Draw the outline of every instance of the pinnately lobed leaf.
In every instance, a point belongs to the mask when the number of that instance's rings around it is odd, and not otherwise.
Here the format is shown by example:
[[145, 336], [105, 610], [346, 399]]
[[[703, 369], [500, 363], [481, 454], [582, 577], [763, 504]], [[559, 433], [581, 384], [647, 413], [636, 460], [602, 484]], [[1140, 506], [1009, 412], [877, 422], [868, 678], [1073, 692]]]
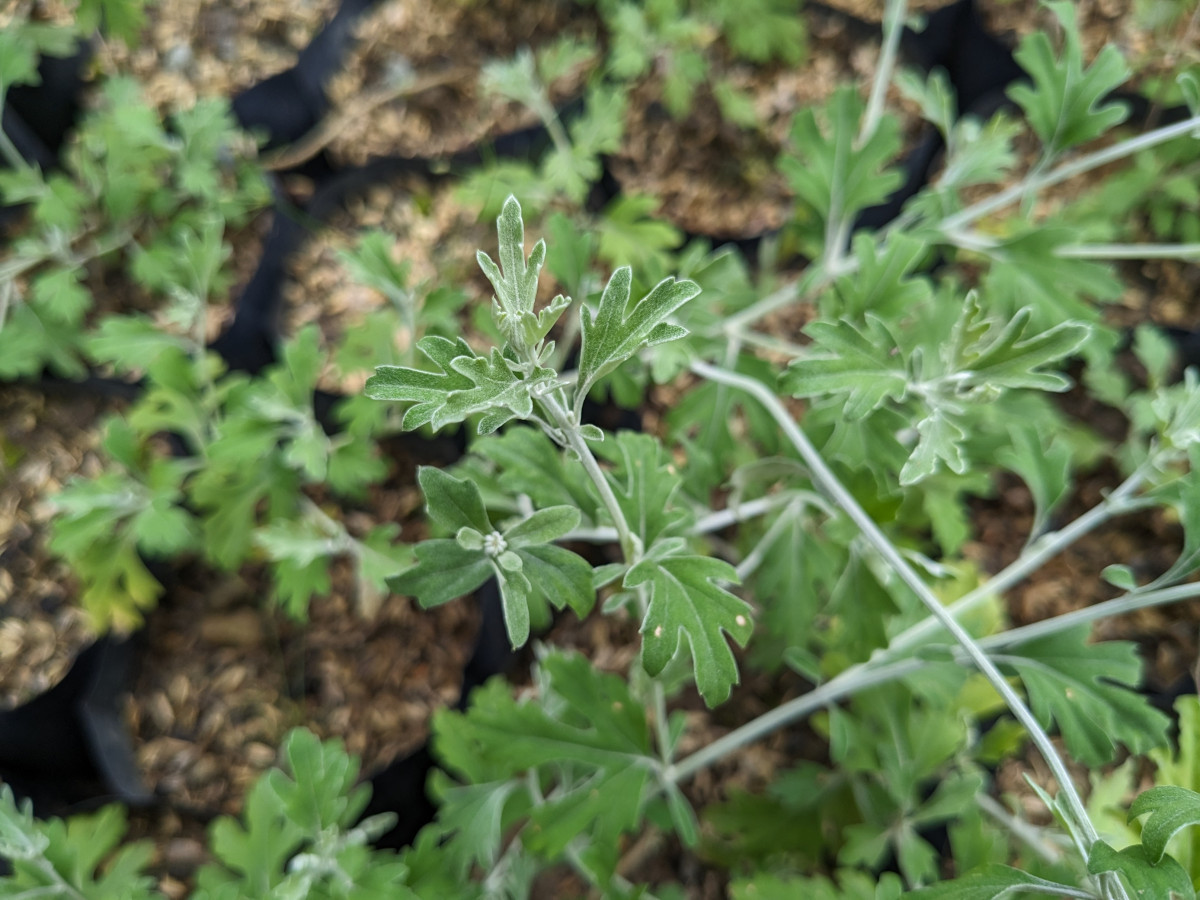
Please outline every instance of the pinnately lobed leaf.
[[443, 407], [450, 392], [471, 387], [472, 382], [453, 368], [452, 362], [463, 357], [474, 358], [474, 352], [462, 337], [454, 341], [438, 336], [427, 336], [419, 341], [416, 347], [440, 369], [437, 373], [403, 367], [391, 366], [378, 366], [375, 374], [368, 379], [365, 386], [365, 394], [373, 399], [408, 402], [415, 404], [406, 411], [402, 423], [405, 430], [413, 430], [430, 423]]
[[737, 664], [725, 638], [726, 633], [743, 647], [753, 632], [750, 605], [716, 584], [716, 580], [735, 582], [738, 576], [732, 566], [720, 560], [697, 556], [681, 556], [662, 559], [646, 559], [631, 568], [624, 578], [624, 587], [631, 588], [648, 582], [650, 586], [650, 603], [641, 629], [643, 634], [643, 664], [650, 675], [659, 674], [678, 651], [681, 634], [685, 636], [691, 649], [697, 686], [706, 703], [711, 707], [725, 702], [738, 678]]
[[1058, 0], [1046, 3], [1062, 23], [1065, 45], [1062, 59], [1056, 57], [1045, 31], [1037, 31], [1024, 39], [1014, 57], [1031, 76], [1035, 88], [1021, 82], [1010, 89], [1009, 95], [1026, 113], [1030, 122], [1050, 153], [1056, 153], [1099, 136], [1124, 120], [1128, 114], [1127, 105], [1104, 102], [1104, 98], [1129, 77], [1129, 70], [1115, 45], [1107, 44], [1089, 67], [1084, 68], [1074, 4]]
[[1141, 664], [1132, 642], [1110, 641], [1098, 644], [1088, 644], [1089, 627], [1085, 625], [1031, 641], [995, 656], [996, 660], [1012, 667], [1020, 676], [1028, 693], [1030, 708], [1044, 727], [1056, 721], [1070, 753], [1084, 765], [1099, 766], [1113, 759], [1118, 741], [1137, 754], [1166, 744], [1169, 719], [1131, 688], [1140, 680]]
[[700, 293], [700, 287], [692, 281], [677, 281], [673, 278], [664, 279], [627, 312], [632, 282], [632, 270], [627, 266], [616, 269], [603, 291], [598, 309], [594, 315], [586, 308], [581, 309], [582, 342], [577, 393], [577, 407], [597, 380], [645, 347], [681, 338], [688, 333], [685, 328], [665, 322], [669, 316]]

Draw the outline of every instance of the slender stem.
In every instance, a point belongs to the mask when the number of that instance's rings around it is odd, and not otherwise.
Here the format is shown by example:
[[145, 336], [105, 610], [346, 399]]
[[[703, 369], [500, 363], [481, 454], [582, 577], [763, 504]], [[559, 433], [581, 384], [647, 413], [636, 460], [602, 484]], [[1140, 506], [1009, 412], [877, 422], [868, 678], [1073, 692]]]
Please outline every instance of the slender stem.
[[0, 152], [9, 166], [16, 171], [23, 171], [30, 168], [30, 163], [24, 159], [15, 145], [6, 133], [0, 130]]
[[[1106, 498], [1058, 532], [1049, 533], [1031, 545], [1012, 563], [996, 575], [948, 606], [946, 610], [952, 617], [959, 618], [991, 597], [1001, 594], [1040, 568], [1049, 560], [1104, 523], [1133, 509], [1136, 505], [1129, 501], [1145, 480], [1147, 470], [1140, 468], [1131, 475]], [[927, 617], [894, 637], [884, 652], [890, 656], [911, 648], [938, 632], [939, 623], [931, 617]]]
[[775, 520], [750, 552], [741, 561], [736, 568], [739, 581], [744, 582], [762, 563], [773, 546], [776, 538], [785, 529], [792, 525], [795, 518], [800, 512], [801, 504], [797, 500], [795, 508], [789, 505], [788, 509]]
[[1200, 114], [1181, 122], [1140, 135], [1077, 158], [1033, 179], [1026, 179], [999, 193], [980, 201], [945, 219], [939, 227], [945, 232], [952, 232], [1020, 200], [1028, 190], [1040, 190], [1099, 167], [1190, 133], [1200, 127]]
[[0, 331], [2, 331], [7, 320], [8, 313], [15, 290], [15, 286], [13, 282], [8, 280], [4, 280], [0, 282]]
[[841, 508], [888, 565], [916, 595], [962, 648], [1000, 696], [1037, 746], [1058, 783], [1070, 814], [1079, 830], [1076, 840], [1081, 857], [1086, 859], [1090, 848], [1098, 836], [1064, 762], [1047, 734], [1024, 702], [975, 641], [951, 615], [827, 465], [775, 395], [755, 380], [697, 361], [690, 367], [697, 375], [742, 389], [759, 401], [776, 422], [809, 467], [813, 481]]
[[1137, 589], [1119, 597], [980, 639], [979, 646], [988, 651], [1026, 642], [1081, 625], [1147, 608], [1188, 600], [1200, 597], [1200, 583], [1190, 582], [1185, 584], [1154, 590]]
[[[640, 561], [644, 550], [640, 538], [632, 531], [605, 475], [587, 443], [580, 433], [578, 420], [571, 417], [565, 399], [548, 394], [541, 398], [542, 405], [557, 427], [570, 449], [576, 453], [597, 490], [613, 521], [626, 563], [632, 567]], [[658, 679], [651, 679], [650, 701], [654, 711], [655, 726], [661, 761], [664, 766], [669, 766], [671, 749], [664, 684]], [[645, 586], [640, 586], [636, 593], [642, 617], [646, 614], [649, 602]]]
[[883, 115], [887, 91], [896, 63], [902, 30], [901, 26], [905, 16], [907, 4], [906, 0], [890, 0], [884, 15], [883, 30], [883, 39], [880, 57], [875, 73], [868, 103], [862, 122], [856, 145], [861, 148], [875, 132]]
[[[0, 152], [10, 168], [19, 172], [24, 171], [31, 167], [29, 162], [24, 158], [6, 132], [0, 129]], [[2, 113], [6, 104], [7, 96], [7, 88], [0, 90], [0, 113]]]
[[802, 357], [810, 351], [809, 346], [797, 344], [771, 335], [763, 334], [746, 329], [739, 328], [735, 329], [737, 338], [745, 343], [760, 347], [765, 350], [786, 355], [790, 358]]
[[783, 727], [835, 702], [867, 688], [892, 681], [924, 668], [929, 662], [909, 657], [886, 665], [863, 664], [846, 670], [826, 683], [777, 707], [721, 737], [666, 769], [663, 774], [664, 780], [680, 784], [718, 760], [766, 736]]
[[[679, 784], [716, 761], [794, 722], [806, 717], [817, 710], [870, 687], [902, 678], [929, 665], [928, 661], [911, 657], [889, 662], [877, 657], [871, 661], [850, 667], [829, 681], [734, 730], [667, 769], [663, 778]], [[1099, 618], [1121, 614], [1149, 606], [1175, 602], [1200, 596], [1200, 584], [1191, 583], [1135, 596], [1136, 591], [1129, 595], [986, 638], [978, 642], [981, 648], [989, 650], [1020, 643]]]
[[[884, 113], [884, 102], [895, 66], [907, 0], [889, 0], [883, 23], [883, 39], [880, 56], [873, 80], [867, 107], [862, 119], [859, 132], [854, 142], [854, 148], [858, 149], [868, 143], [875, 133]], [[827, 271], [836, 269], [844, 257], [852, 226], [852, 211], [845, 209], [844, 198], [848, 185], [835, 177], [832, 186], [829, 215], [826, 224], [822, 264]]]
[[1124, 259], [1194, 259], [1200, 256], [1200, 243], [1185, 243], [1181, 244], [1086, 244], [1062, 246], [1056, 249], [1055, 255], [1066, 258], [1099, 259], [1105, 260]]
[[821, 496], [808, 491], [785, 491], [742, 503], [726, 509], [714, 512], [699, 519], [688, 532], [691, 536], [701, 536], [763, 515], [801, 500], [808, 505], [818, 506], [828, 512], [833, 512]]
[[[738, 504], [706, 515], [697, 520], [687, 531], [688, 536], [703, 536], [767, 514], [801, 500], [808, 505], [821, 508], [828, 512], [833, 511], [821, 496], [807, 491], [784, 491]], [[602, 543], [619, 542], [619, 536], [615, 528], [605, 527], [577, 529], [564, 536], [563, 540]]]
[[[981, 792], [976, 798], [976, 802], [982, 811], [1005, 827], [1016, 837], [1022, 841], [1047, 863], [1054, 864], [1061, 862], [1063, 854], [1060, 848], [1048, 840], [1043, 830], [1014, 815], [990, 795]], [[1081, 891], [1077, 896], [1088, 898], [1093, 898], [1093, 894]]]
[[[1064, 258], [1109, 260], [1124, 259], [1138, 260], [1147, 259], [1194, 259], [1200, 257], [1200, 243], [1164, 244], [1149, 243], [1143, 244], [1118, 243], [1114, 244], [1083, 244], [1062, 246], [1055, 249], [1055, 255]], [[989, 254], [1001, 245], [996, 238], [970, 230], [957, 230], [946, 234], [947, 240], [955, 246], [966, 250]]]
[[613, 521], [624, 557], [630, 565], [636, 564], [641, 555], [640, 540], [633, 534], [609, 483], [587, 443], [579, 432], [579, 427], [564, 404], [551, 394], [540, 397], [542, 406], [568, 446], [579, 458], [585, 470], [595, 486], [602, 502]]

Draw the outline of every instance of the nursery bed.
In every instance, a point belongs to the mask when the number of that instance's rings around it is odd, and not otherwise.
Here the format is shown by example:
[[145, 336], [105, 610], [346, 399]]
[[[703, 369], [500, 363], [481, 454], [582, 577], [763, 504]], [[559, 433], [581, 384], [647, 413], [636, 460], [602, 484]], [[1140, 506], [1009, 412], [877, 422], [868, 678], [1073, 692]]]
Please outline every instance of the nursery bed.
[[[221, 574], [191, 560], [168, 572], [166, 598], [150, 619], [126, 716], [141, 773], [161, 803], [133, 814], [133, 836], [153, 839], [159, 887], [170, 897], [185, 896], [205, 855], [204, 828], [214, 815], [239, 812], [247, 786], [276, 760], [276, 748], [287, 729], [303, 723], [322, 737], [340, 737], [370, 773], [423, 745], [433, 710], [454, 705], [477, 627], [478, 611], [470, 600], [423, 611], [409, 598], [388, 595], [373, 616], [360, 613], [350, 572], [335, 567], [331, 593], [313, 602], [307, 623], [296, 623], [264, 603], [270, 582], [262, 566]], [[595, 16], [554, 1], [448, 4], [384, 2], [359, 24], [360, 43], [329, 90], [334, 122], [308, 148], [334, 166], [360, 164], [379, 153], [435, 158], [533, 122], [514, 105], [484, 96], [476, 81], [482, 64], [563, 33], [590, 34]], [[622, 193], [654, 195], [664, 217], [683, 232], [724, 240], [757, 236], [783, 226], [793, 205], [774, 163], [795, 110], [824, 101], [838, 83], [869, 84], [878, 46], [825, 11], [809, 12], [810, 56], [799, 66], [738, 67], [730, 61], [728, 75], [751, 98], [762, 128], [744, 131], [721, 121], [711, 97], [697, 96], [693, 113], [676, 121], [654, 100], [659, 86], [649, 77], [631, 95], [625, 142], [611, 163]], [[90, 636], [73, 599], [73, 579], [48, 549], [50, 509], [42, 497], [74, 476], [96, 471], [100, 423], [123, 402], [76, 390], [4, 385], [0, 395], [0, 698], [12, 708], [55, 683]], [[397, 236], [394, 258], [412, 261], [411, 281], [466, 286], [472, 307], [487, 303], [491, 292], [472, 260], [495, 236], [451, 184], [411, 175], [373, 186], [338, 210], [288, 264], [282, 334], [316, 323], [327, 342], [353, 329], [387, 301], [380, 293], [352, 282], [338, 256], [366, 228], [381, 228]], [[288, 66], [334, 10], [332, 2], [160, 3], [149, 7], [144, 40], [134, 51], [106, 42], [97, 67], [135, 76], [161, 111], [188, 105], [198, 96], [229, 96]], [[1160, 511], [1126, 518], [1095, 532], [1010, 593], [1008, 614], [1020, 625], [1117, 595], [1097, 575], [1114, 557], [1129, 561], [1148, 579], [1169, 567], [1183, 542], [1180, 526]], [[1149, 665], [1148, 690], [1165, 693], [1191, 672], [1196, 659], [1200, 609], [1183, 604], [1103, 623], [1096, 634], [1138, 640]], [[1112, 323], [1126, 328], [1146, 320], [1187, 328], [1200, 327], [1200, 312], [1192, 303], [1200, 266], [1154, 261], [1124, 266], [1125, 295], [1108, 310]], [[824, 744], [807, 726], [784, 730], [700, 774], [685, 790], [698, 805], [722, 799], [733, 789], [759, 790], [795, 758], [819, 758]], [[1014, 477], [998, 478], [992, 496], [972, 502], [972, 535], [962, 556], [993, 574], [1020, 554], [1033, 519], [1029, 491]], [[389, 477], [358, 503], [341, 503], [313, 489], [311, 499], [358, 534], [381, 522], [398, 522], [407, 541], [424, 536], [415, 458], [389, 458]], [[691, 693], [680, 702], [690, 721], [685, 754], [806, 689], [799, 675], [747, 677], [728, 704], [711, 714]], [[724, 876], [672, 842], [649, 839], [628, 851], [628, 879], [679, 883], [690, 897], [724, 897]], [[633, 661], [637, 623], [595, 613], [582, 623], [564, 615], [541, 640], [582, 651], [604, 671], [625, 671]], [[1087, 56], [1114, 35], [1134, 57], [1151, 52], [1129, 21], [1129, 2], [1078, 3]], [[273, 214], [264, 211], [234, 241], [235, 298], [250, 278]], [[1022, 33], [1045, 22], [1032, 3], [984, 4], [993, 31]], [[1088, 475], [1059, 512], [1064, 521], [1092, 506], [1118, 481], [1103, 467]], [[567, 873], [553, 873], [538, 885], [547, 898], [584, 891]], [[793, 310], [772, 320], [773, 336], [794, 342], [805, 312]], [[1067, 412], [1087, 422], [1111, 414], [1070, 393], [1062, 401]], [[320, 388], [351, 394], [361, 390], [363, 378], [325, 373]], [[587, 74], [583, 69], [551, 88], [556, 104], [575, 95]], [[652, 432], [671, 389], [662, 388], [658, 403], [634, 414]], [[1014, 764], [998, 775], [1000, 789], [1029, 795]], [[121, 308], [128, 285], [112, 284], [107, 299], [97, 283], [98, 304]], [[826, 3], [868, 19], [878, 4]], [[919, 137], [915, 108], [905, 105], [907, 146]], [[209, 316], [210, 339], [223, 330], [230, 307]], [[303, 194], [305, 179], [289, 175], [283, 185]], [[425, 76], [433, 79], [418, 91], [405, 88]], [[1063, 185], [1052, 199], [1070, 198], [1072, 186]]]

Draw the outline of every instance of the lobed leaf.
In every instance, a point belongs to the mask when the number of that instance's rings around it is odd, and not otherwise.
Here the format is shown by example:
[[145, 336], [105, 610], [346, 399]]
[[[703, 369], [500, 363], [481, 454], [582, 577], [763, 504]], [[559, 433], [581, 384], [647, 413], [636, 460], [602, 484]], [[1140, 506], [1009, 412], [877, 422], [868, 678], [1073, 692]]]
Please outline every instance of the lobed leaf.
[[856, 141], [860, 122], [865, 106], [854, 87], [842, 86], [833, 94], [823, 110], [828, 127], [823, 133], [813, 109], [802, 109], [793, 120], [790, 133], [792, 148], [779, 162], [779, 168], [787, 178], [797, 197], [815, 212], [823, 224], [851, 221], [857, 212], [885, 199], [902, 181], [901, 173], [887, 169], [900, 151], [899, 125], [894, 117], [885, 116], [867, 140], [860, 145]]
[[364, 391], [368, 397], [379, 400], [409, 402], [415, 404], [405, 412], [402, 422], [403, 429], [412, 430], [431, 423], [444, 407], [451, 392], [471, 388], [472, 381], [452, 365], [456, 360], [475, 358], [474, 352], [461, 336], [454, 341], [438, 336], [428, 336], [418, 341], [417, 348], [437, 366], [438, 373], [398, 366], [377, 366], [375, 375], [367, 380]]
[[[532, 770], [555, 783], [554, 790], [546, 793], [531, 814], [533, 827], [522, 832], [522, 842], [548, 856], [560, 855], [571, 841], [585, 834], [602, 845], [615, 844], [622, 834], [636, 827], [641, 818], [656, 759], [652, 754], [646, 711], [623, 678], [600, 672], [585, 658], [552, 650], [540, 663], [543, 689], [541, 698], [516, 701], [506, 685], [494, 682], [477, 689], [466, 715], [443, 711], [435, 714], [433, 726], [437, 753], [447, 767], [479, 785], [490, 784], [507, 799], [511, 791], [508, 780]], [[478, 831], [474, 822], [456, 814], [451, 826]], [[475, 796], [474, 803], [485, 806], [484, 798]]]
[[649, 604], [641, 629], [643, 636], [643, 665], [649, 674], [656, 675], [663, 671], [679, 649], [681, 635], [685, 637], [691, 649], [697, 686], [701, 695], [711, 708], [725, 701], [738, 678], [737, 664], [725, 638], [726, 633], [743, 647], [753, 631], [750, 605], [716, 584], [716, 579], [736, 583], [737, 575], [732, 566], [720, 560], [697, 556], [677, 556], [663, 559], [645, 558], [627, 572], [623, 584], [626, 589], [649, 583]]
[[1143, 792], [1136, 797], [1129, 810], [1130, 821], [1149, 812], [1149, 818], [1143, 823], [1141, 839], [1150, 863], [1157, 866], [1166, 852], [1168, 842], [1180, 831], [1187, 827], [1200, 824], [1200, 794], [1183, 787], [1172, 785], [1159, 785]]
[[1118, 741], [1137, 754], [1165, 744], [1170, 723], [1167, 716], [1150, 705], [1147, 699], [1134, 691], [1141, 677], [1141, 663], [1134, 643], [1121, 641], [1087, 644], [1089, 627], [1085, 625], [1022, 644], [994, 657], [1012, 667], [1020, 676], [1028, 693], [1030, 707], [1044, 728], [1056, 721], [1070, 753], [1083, 764], [1096, 767], [1112, 760]]
[[673, 278], [664, 279], [648, 294], [627, 311], [631, 293], [632, 273], [630, 267], [621, 267], [614, 272], [603, 292], [596, 313], [586, 308], [581, 309], [582, 344], [580, 355], [576, 407], [580, 404], [597, 380], [646, 347], [680, 338], [687, 334], [686, 329], [664, 321], [684, 304], [701, 292], [699, 286], [690, 281], [677, 281]]
[[[1077, 322], [1063, 322], [1051, 328], [1031, 333], [1032, 308], [1024, 307], [1017, 312], [1007, 324], [990, 330], [962, 348], [959, 364], [971, 372], [973, 383], [995, 388], [1019, 389], [1024, 388], [1056, 392], [1066, 391], [1072, 382], [1061, 373], [1038, 371], [1041, 367], [1062, 359], [1079, 349], [1091, 333], [1090, 326]], [[970, 308], [979, 309], [973, 297], [968, 300], [968, 315], [972, 315]]]
[[650, 548], [660, 536], [677, 532], [688, 514], [672, 503], [683, 481], [659, 440], [655, 436], [626, 431], [617, 432], [615, 441], [601, 445], [600, 450], [617, 463], [616, 468], [605, 473], [626, 520], [645, 548]]
[[843, 411], [846, 420], [860, 421], [889, 401], [901, 401], [907, 393], [909, 377], [902, 354], [896, 352], [897, 342], [886, 322], [869, 312], [862, 328], [846, 320], [812, 322], [805, 331], [814, 339], [815, 348], [811, 354], [792, 361], [780, 382], [780, 388], [797, 397], [816, 397], [831, 394], [847, 394]]
[[1109, 94], [1129, 77], [1130, 72], [1115, 45], [1106, 43], [1091, 65], [1084, 68], [1078, 27], [1072, 3], [1065, 0], [1047, 0], [1046, 4], [1060, 21], [1064, 38], [1063, 57], [1057, 57], [1045, 32], [1037, 31], [1023, 39], [1014, 57], [1031, 76], [1034, 87], [1019, 82], [1009, 89], [1009, 95], [1023, 110], [1050, 155], [1099, 136], [1125, 119], [1129, 111], [1125, 104], [1104, 101]]
[[1089, 873], [1096, 875], [1111, 872], [1119, 872], [1132, 890], [1132, 896], [1138, 900], [1195, 900], [1196, 894], [1191, 878], [1183, 867], [1170, 856], [1162, 857], [1158, 863], [1152, 863], [1146, 848], [1140, 845], [1133, 845], [1117, 851], [1103, 840], [1097, 840], [1089, 850], [1087, 864]]

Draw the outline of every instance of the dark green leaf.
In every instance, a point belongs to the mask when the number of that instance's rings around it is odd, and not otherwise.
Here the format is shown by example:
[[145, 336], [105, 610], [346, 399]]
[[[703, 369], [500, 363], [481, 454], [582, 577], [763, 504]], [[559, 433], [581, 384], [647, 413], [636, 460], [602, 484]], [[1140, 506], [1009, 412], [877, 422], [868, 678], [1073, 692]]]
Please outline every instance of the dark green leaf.
[[1004, 900], [1017, 897], [1026, 892], [1055, 896], [1087, 899], [1093, 897], [1092, 893], [1072, 886], [1060, 884], [1043, 879], [1009, 866], [991, 865], [982, 870], [951, 881], [920, 888], [905, 895], [913, 900]]
[[1113, 759], [1117, 741], [1125, 744], [1132, 752], [1141, 753], [1166, 743], [1169, 719], [1149, 704], [1148, 700], [1131, 689], [1139, 684], [1142, 666], [1134, 643], [1113, 641], [1088, 644], [1089, 627], [1085, 625], [1022, 644], [994, 657], [1015, 669], [1025, 684], [1031, 708], [1044, 728], [1057, 721], [1069, 752], [1084, 765], [1099, 766]]
[[678, 532], [687, 515], [672, 502], [683, 480], [659, 440], [651, 435], [622, 431], [617, 433], [615, 441], [602, 444], [597, 450], [618, 464], [616, 468], [606, 474], [626, 520], [645, 548], [649, 548], [662, 536]]
[[537, 593], [541, 594], [556, 608], [561, 609], [565, 603], [581, 618], [585, 617], [594, 605], [596, 593], [592, 583], [592, 568], [583, 558], [570, 551], [552, 544], [544, 544], [525, 548], [518, 551], [523, 564], [523, 569]]
[[1118, 852], [1102, 840], [1097, 840], [1090, 849], [1088, 856], [1088, 872], [1095, 875], [1110, 872], [1120, 872], [1133, 890], [1133, 897], [1137, 900], [1195, 900], [1196, 893], [1189, 875], [1178, 862], [1169, 856], [1163, 856], [1157, 864], [1151, 863], [1147, 849], [1139, 844], [1127, 847]]
[[1159, 785], [1143, 792], [1135, 798], [1129, 812], [1130, 820], [1149, 813], [1149, 818], [1143, 823], [1141, 839], [1149, 861], [1157, 866], [1166, 852], [1167, 844], [1175, 834], [1187, 827], [1200, 824], [1200, 794], [1186, 788], [1172, 785]]

